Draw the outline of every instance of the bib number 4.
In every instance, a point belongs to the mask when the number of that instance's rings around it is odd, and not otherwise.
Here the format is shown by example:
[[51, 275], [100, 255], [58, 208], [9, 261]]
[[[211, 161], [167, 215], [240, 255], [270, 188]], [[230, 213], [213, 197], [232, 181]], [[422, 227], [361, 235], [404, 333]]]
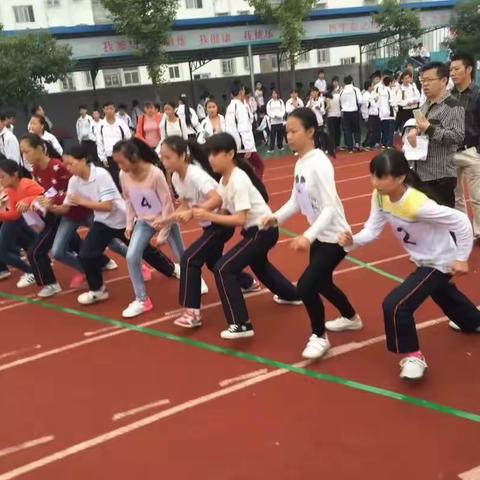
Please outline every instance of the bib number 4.
[[141, 205], [144, 209], [145, 208], [151, 209], [152, 207], [151, 205], [145, 197], [143, 197], [141, 201]]

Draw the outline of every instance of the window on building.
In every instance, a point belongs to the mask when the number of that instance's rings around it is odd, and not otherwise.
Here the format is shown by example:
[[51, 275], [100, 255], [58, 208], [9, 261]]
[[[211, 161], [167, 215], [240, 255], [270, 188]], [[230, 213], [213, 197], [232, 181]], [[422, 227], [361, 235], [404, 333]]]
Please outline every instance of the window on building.
[[169, 75], [170, 79], [180, 79], [180, 71], [179, 66], [170, 66], [169, 69]]
[[84, 73], [84, 77], [85, 83], [87, 87], [92, 87], [93, 85], [92, 77], [91, 72], [87, 71], [85, 72]]
[[248, 10], [241, 10], [237, 11], [237, 14], [240, 15], [249, 15], [250, 13], [250, 11]]
[[228, 16], [230, 14], [227, 12], [222, 12], [214, 14], [218, 17], [224, 16]]
[[140, 84], [140, 77], [138, 68], [128, 68], [130, 69], [125, 69], [123, 70], [124, 76], [124, 84], [127, 85], [136, 85]]
[[71, 91], [76, 89], [73, 74], [70, 73], [66, 75], [66, 76], [61, 82], [63, 91]]
[[235, 66], [234, 59], [229, 59], [225, 60], [221, 61], [222, 70], [222, 74], [225, 75], [233, 75], [235, 72]]
[[250, 71], [250, 61], [249, 57], [244, 57], [243, 59], [244, 69], [248, 71]]
[[55, 7], [60, 6], [60, 0], [47, 0], [47, 7]]
[[[274, 69], [278, 69], [277, 55], [273, 55], [271, 56], [272, 68]], [[282, 56], [280, 66], [280, 68], [287, 68], [288, 66], [285, 56]]]
[[300, 63], [306, 63], [310, 61], [310, 52], [305, 52], [301, 54], [297, 57], [297, 62]]
[[318, 49], [317, 52], [317, 60], [318, 64], [329, 64], [330, 62], [330, 50], [328, 49]]
[[34, 15], [33, 6], [29, 5], [25, 6], [15, 6], [13, 7], [16, 23], [31, 23], [35, 22], [35, 18]]
[[120, 87], [122, 86], [121, 73], [118, 71], [108, 71], [108, 70], [103, 72], [105, 86], [108, 87]]
[[343, 65], [354, 64], [356, 60], [356, 58], [354, 57], [345, 57], [340, 59], [340, 64]]
[[208, 79], [212, 76], [211, 75], [210, 73], [202, 73], [200, 74], [194, 74], [194, 79], [198, 80], [203, 79]]
[[199, 9], [203, 8], [203, 0], [185, 0], [186, 8], [189, 9]]

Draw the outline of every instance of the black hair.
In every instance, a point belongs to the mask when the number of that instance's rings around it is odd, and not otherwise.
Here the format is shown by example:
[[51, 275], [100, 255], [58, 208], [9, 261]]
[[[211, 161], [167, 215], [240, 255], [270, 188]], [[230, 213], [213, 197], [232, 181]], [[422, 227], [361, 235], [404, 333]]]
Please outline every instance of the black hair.
[[330, 136], [323, 131], [319, 129], [317, 118], [314, 112], [309, 107], [303, 107], [295, 110], [290, 114], [288, 118], [295, 118], [300, 121], [305, 130], [314, 129], [314, 136], [315, 148], [327, 151], [327, 153], [334, 157], [336, 156], [335, 151], [335, 146]]
[[298, 89], [295, 89], [291, 90], [290, 94], [297, 93], [295, 94], [299, 95], [299, 93]]
[[339, 82], [339, 77], [335, 75], [335, 76], [332, 77], [331, 82], [333, 83], [335, 81]]
[[444, 78], [448, 80], [450, 74], [448, 65], [445, 64], [441, 62], [430, 62], [421, 68], [421, 73], [423, 73], [430, 70], [436, 70], [436, 74], [438, 79], [444, 79]]
[[177, 107], [177, 103], [175, 101], [171, 100], [166, 102], [165, 102], [164, 106], [169, 106], [173, 108], [174, 110], [175, 111]]
[[235, 140], [229, 133], [219, 133], [208, 138], [206, 142], [206, 149], [209, 154], [214, 154], [222, 152], [234, 152], [234, 161], [236, 165], [246, 173], [255, 187], [259, 192], [265, 201], [268, 202], [269, 198], [266, 187], [256, 174], [250, 164], [245, 159], [237, 157], [237, 145]]
[[146, 143], [142, 140], [136, 137], [134, 137], [128, 140], [122, 140], [116, 143], [113, 148], [113, 153], [122, 153], [130, 162], [135, 163], [140, 161], [144, 161], [152, 164], [160, 168], [165, 175], [165, 169], [159, 160], [157, 153]]
[[155, 107], [155, 103], [154, 102], [150, 100], [146, 100], [143, 105], [145, 106], [143, 107]]
[[41, 106], [43, 110], [43, 107], [39, 104], [34, 105], [31, 109], [31, 114], [33, 115], [37, 114], [37, 111]]
[[346, 75], [348, 76], [344, 77], [344, 83], [345, 85], [349, 85], [353, 83], [353, 79], [351, 75]]
[[4, 112], [0, 112], [0, 121], [6, 121], [7, 117], [7, 114]]
[[250, 88], [245, 88], [245, 93], [246, 95], [250, 95], [252, 93]]
[[79, 110], [83, 109], [88, 110], [88, 106], [85, 104], [80, 104], [78, 108]]
[[404, 175], [406, 184], [428, 195], [428, 194], [422, 182], [416, 172], [411, 169], [405, 156], [401, 151], [394, 149], [387, 149], [372, 159], [369, 168], [371, 174], [378, 178], [382, 178], [387, 176], [391, 176], [397, 178]]
[[214, 103], [216, 105], [218, 113], [220, 113], [220, 108], [216, 100], [212, 98], [208, 98], [210, 99], [206, 102], [205, 107], [207, 108], [210, 103]]
[[240, 91], [244, 88], [240, 81], [234, 81], [231, 86], [230, 91], [230, 92], [233, 97], [237, 97], [240, 93]]
[[137, 99], [133, 99], [135, 100], [132, 100], [132, 107], [134, 107], [134, 108], [138, 106], [139, 105], [139, 101]]
[[154, 106], [156, 110], [160, 112], [161, 108], [161, 107], [160, 103], [155, 103]]
[[321, 68], [318, 72], [318, 76], [319, 74], [323, 74], [326, 72], [322, 69]]
[[75, 145], [68, 149], [64, 154], [66, 156], [70, 156], [76, 159], [76, 160], [80, 160], [85, 159], [87, 163], [92, 163], [92, 160], [90, 156], [89, 151], [84, 145]]
[[31, 178], [31, 175], [26, 168], [19, 164], [15, 161], [4, 157], [0, 159], [0, 169], [8, 175], [11, 176], [16, 176], [20, 179], [25, 178]]
[[399, 77], [400, 82], [404, 82], [403, 81], [406, 76], [409, 76], [413, 78], [413, 77], [412, 73], [408, 70], [405, 70], [405, 71], [401, 73], [400, 78]]
[[123, 103], [121, 103], [118, 105], [118, 109], [127, 110], [127, 106]]
[[39, 114], [35, 114], [31, 116], [32, 120], [34, 118], [38, 120], [43, 128], [43, 132], [48, 131], [48, 124], [46, 121], [45, 117]]
[[383, 84], [388, 87], [391, 83], [392, 82], [392, 78], [389, 76], [385, 76], [383, 79]]
[[178, 155], [186, 155], [186, 162], [192, 163], [194, 160], [198, 162], [202, 169], [218, 182], [221, 176], [213, 171], [208, 159], [208, 155], [205, 149], [194, 139], [185, 140], [184, 137], [176, 136], [170, 136], [165, 139], [162, 145], [166, 145]]
[[374, 72], [373, 72], [370, 77], [373, 81], [373, 78], [381, 78], [382, 75], [380, 71], [378, 70]]
[[372, 81], [370, 80], [366, 80], [364, 83], [364, 90], [368, 90], [372, 85]]
[[107, 101], [103, 103], [102, 108], [105, 108], [111, 106], [115, 107], [115, 103], [112, 101]]
[[185, 121], [187, 126], [193, 128], [191, 116], [190, 107], [189, 101], [187, 96], [185, 95], [181, 95], [179, 99], [183, 102], [184, 108]]
[[472, 55], [471, 55], [467, 53], [458, 53], [453, 55], [450, 59], [450, 63], [454, 61], [461, 61], [465, 67], [466, 68], [471, 67], [472, 69], [472, 73], [471, 71], [472, 80], [475, 76], [475, 61]]
[[32, 148], [36, 148], [41, 147], [45, 153], [48, 157], [53, 158], [61, 159], [62, 155], [54, 148], [52, 144], [48, 141], [43, 140], [39, 135], [32, 133], [28, 133], [21, 137], [21, 141], [27, 141]]

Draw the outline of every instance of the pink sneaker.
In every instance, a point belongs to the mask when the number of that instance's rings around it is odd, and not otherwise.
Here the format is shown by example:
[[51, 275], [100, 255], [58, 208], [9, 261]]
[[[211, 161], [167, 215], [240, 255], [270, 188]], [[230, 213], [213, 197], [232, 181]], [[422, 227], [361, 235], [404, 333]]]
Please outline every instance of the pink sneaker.
[[153, 305], [150, 299], [148, 298], [144, 301], [140, 301], [136, 300], [130, 303], [128, 307], [121, 313], [124, 318], [132, 318], [138, 316], [142, 314], [150, 311], [153, 309]]
[[78, 273], [72, 279], [70, 283], [70, 288], [72, 288], [76, 289], [82, 287], [85, 283], [86, 285], [86, 277], [84, 274]]
[[142, 272], [143, 278], [145, 282], [149, 282], [152, 278], [152, 270], [146, 264], [142, 263]]
[[174, 322], [175, 325], [180, 326], [184, 328], [193, 328], [200, 327], [202, 324], [201, 319], [201, 315], [200, 310], [190, 309], [185, 309], [184, 313], [178, 318]]

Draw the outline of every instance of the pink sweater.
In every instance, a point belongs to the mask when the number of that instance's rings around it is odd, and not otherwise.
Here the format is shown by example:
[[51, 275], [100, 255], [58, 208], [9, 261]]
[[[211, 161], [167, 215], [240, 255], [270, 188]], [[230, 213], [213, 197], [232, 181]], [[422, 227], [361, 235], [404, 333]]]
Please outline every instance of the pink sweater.
[[[142, 181], [137, 181], [128, 174], [122, 171], [120, 174], [120, 180], [127, 209], [127, 229], [132, 229], [136, 220], [144, 220], [148, 222], [159, 216], [164, 218], [170, 215], [174, 210], [171, 193], [163, 172], [157, 167], [152, 165], [146, 178]], [[160, 230], [157, 239], [159, 243], [164, 243], [168, 237], [170, 231], [170, 227], [166, 227]]]

